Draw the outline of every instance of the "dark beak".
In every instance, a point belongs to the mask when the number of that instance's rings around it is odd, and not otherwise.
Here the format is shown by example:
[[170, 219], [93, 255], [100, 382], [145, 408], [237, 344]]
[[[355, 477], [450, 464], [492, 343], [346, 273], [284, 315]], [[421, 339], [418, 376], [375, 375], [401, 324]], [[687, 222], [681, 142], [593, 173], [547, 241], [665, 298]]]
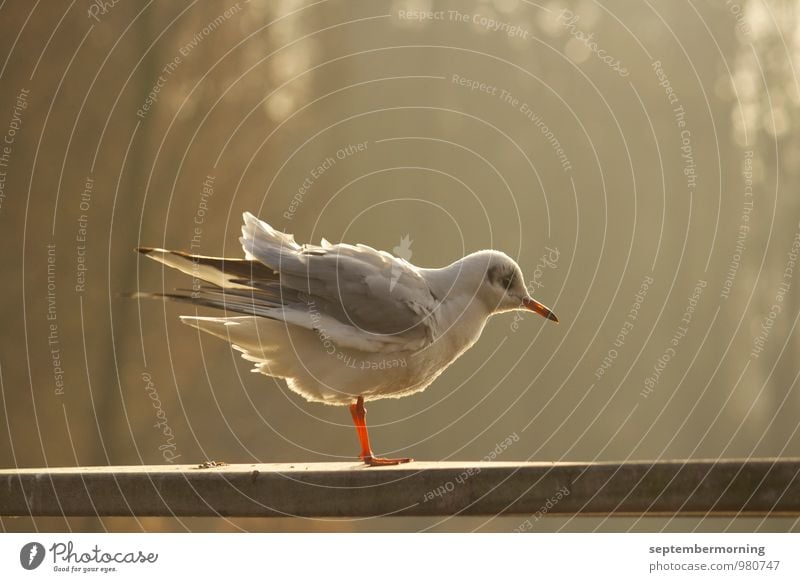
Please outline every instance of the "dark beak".
[[523, 300], [523, 306], [528, 309], [535, 312], [545, 318], [558, 323], [559, 321], [556, 315], [548, 308], [531, 297], [525, 297]]

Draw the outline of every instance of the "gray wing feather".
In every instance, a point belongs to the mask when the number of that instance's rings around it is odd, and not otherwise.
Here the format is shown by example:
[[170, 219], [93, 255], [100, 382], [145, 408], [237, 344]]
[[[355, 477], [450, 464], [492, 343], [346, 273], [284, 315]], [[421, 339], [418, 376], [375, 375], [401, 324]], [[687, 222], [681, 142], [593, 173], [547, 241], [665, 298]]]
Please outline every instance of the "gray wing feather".
[[436, 302], [424, 279], [412, 265], [385, 252], [379, 251], [365, 245], [331, 244], [323, 240], [323, 246], [297, 244], [291, 235], [279, 232], [249, 213], [245, 213], [240, 241], [247, 257], [257, 260], [278, 273], [281, 288], [299, 292], [322, 313], [359, 330], [371, 334], [402, 337], [412, 343], [427, 344], [434, 339], [434, 314]]

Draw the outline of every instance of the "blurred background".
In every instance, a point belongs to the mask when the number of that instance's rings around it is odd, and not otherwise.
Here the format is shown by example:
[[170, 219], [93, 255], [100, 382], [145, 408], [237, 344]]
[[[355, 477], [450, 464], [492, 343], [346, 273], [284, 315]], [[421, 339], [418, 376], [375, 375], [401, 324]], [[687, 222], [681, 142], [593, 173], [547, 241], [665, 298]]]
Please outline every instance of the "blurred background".
[[[518, 260], [536, 297], [559, 314], [561, 325], [506, 313], [491, 320], [478, 344], [422, 394], [369, 406], [376, 452], [428, 460], [481, 460], [510, 438], [498, 461], [569, 461], [798, 456], [800, 268], [800, 80], [800, 10], [789, 0], [613, 2], [493, 0], [474, 2], [413, 1], [49, 2], [10, 0], [0, 4], [0, 228], [3, 283], [0, 389], [3, 404], [0, 463], [4, 467], [226, 462], [336, 461], [355, 458], [358, 443], [346, 409], [306, 403], [279, 381], [255, 374], [226, 343], [182, 325], [177, 318], [194, 307], [126, 299], [120, 293], [188, 287], [187, 278], [139, 257], [134, 246], [161, 246], [212, 255], [242, 256], [237, 236], [245, 209], [305, 241], [359, 242], [405, 256], [419, 266], [441, 266], [483, 247], [503, 250]], [[495, 518], [269, 519], [1, 519], [2, 530], [143, 531], [512, 531], [529, 515]], [[700, 518], [547, 518], [534, 523], [534, 531], [798, 531], [796, 519]]]

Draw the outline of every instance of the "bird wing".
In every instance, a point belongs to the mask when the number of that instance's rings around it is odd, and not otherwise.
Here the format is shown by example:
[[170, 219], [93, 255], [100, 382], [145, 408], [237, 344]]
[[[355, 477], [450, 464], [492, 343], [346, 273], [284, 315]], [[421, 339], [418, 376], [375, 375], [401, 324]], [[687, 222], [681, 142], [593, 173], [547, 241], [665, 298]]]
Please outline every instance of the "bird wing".
[[376, 250], [366, 245], [331, 244], [323, 239], [321, 245], [298, 245], [292, 236], [278, 231], [246, 211], [240, 239], [247, 259], [258, 261], [278, 274], [281, 291], [298, 294], [298, 300], [290, 301], [283, 307], [284, 319], [288, 322], [323, 331], [335, 342], [345, 345], [367, 341], [378, 349], [403, 346], [409, 349], [420, 349], [435, 339], [435, 307], [437, 302], [423, 277], [413, 265], [386, 252]]
[[372, 352], [422, 349], [435, 339], [435, 309], [437, 302], [425, 280], [414, 266], [389, 254], [363, 245], [331, 244], [323, 239], [321, 245], [298, 245], [291, 235], [279, 232], [249, 213], [245, 213], [241, 240], [247, 258], [241, 259], [203, 256], [156, 248], [139, 248], [140, 253], [195, 278], [192, 288], [170, 293], [135, 293], [134, 297], [161, 298], [277, 320], [317, 332], [322, 342], [330, 340], [338, 346]]

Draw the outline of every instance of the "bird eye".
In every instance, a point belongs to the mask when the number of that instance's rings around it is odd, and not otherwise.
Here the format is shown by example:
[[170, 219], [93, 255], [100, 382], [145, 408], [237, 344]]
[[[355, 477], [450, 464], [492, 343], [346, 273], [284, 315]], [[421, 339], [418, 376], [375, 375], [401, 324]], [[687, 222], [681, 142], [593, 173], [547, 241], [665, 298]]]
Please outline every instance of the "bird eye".
[[501, 281], [502, 286], [506, 289], [510, 288], [513, 282], [513, 276], [509, 275], [509, 276], [504, 277]]

